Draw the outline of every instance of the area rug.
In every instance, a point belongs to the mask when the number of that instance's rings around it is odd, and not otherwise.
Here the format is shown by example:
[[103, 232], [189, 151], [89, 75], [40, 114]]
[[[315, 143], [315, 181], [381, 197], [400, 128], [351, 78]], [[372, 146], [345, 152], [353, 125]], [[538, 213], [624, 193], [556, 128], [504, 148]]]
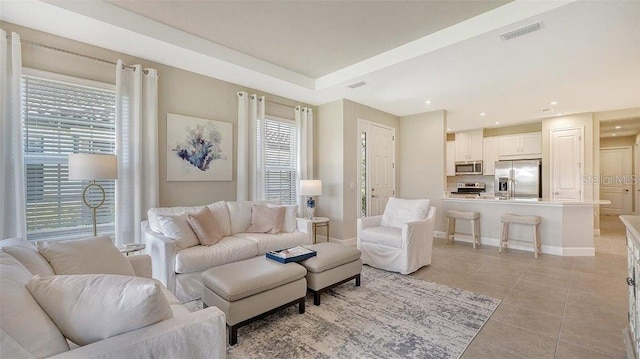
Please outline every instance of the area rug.
[[[362, 273], [362, 285], [356, 288], [352, 282], [337, 287], [323, 294], [321, 306], [314, 306], [310, 295], [307, 299], [306, 313], [298, 314], [297, 307], [292, 307], [253, 323], [238, 330], [238, 344], [232, 347], [227, 346], [227, 358], [386, 358], [459, 358], [469, 344], [500, 303], [498, 299], [399, 274], [391, 273], [365, 266]], [[198, 300], [184, 304], [191, 311], [202, 310], [202, 302]]]

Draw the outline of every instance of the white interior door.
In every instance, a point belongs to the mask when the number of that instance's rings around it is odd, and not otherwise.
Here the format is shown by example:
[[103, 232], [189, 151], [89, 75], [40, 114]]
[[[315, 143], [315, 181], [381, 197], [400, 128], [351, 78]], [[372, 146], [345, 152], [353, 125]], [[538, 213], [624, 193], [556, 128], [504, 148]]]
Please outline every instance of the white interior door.
[[600, 195], [600, 199], [612, 201], [610, 205], [601, 205], [601, 214], [615, 215], [630, 214], [633, 210], [632, 203], [633, 199], [632, 194], [633, 189], [632, 182], [632, 152], [631, 148], [612, 148], [608, 149], [601, 149], [600, 154], [600, 170], [601, 174]]
[[564, 129], [552, 130], [550, 139], [551, 153], [550, 173], [551, 177], [551, 194], [552, 198], [560, 200], [578, 200], [582, 199], [582, 169], [583, 155], [582, 128], [572, 128], [570, 129]]
[[394, 141], [395, 140], [394, 129], [380, 126], [371, 123], [369, 127], [370, 140], [367, 146], [369, 150], [369, 159], [367, 167], [369, 182], [369, 207], [367, 212], [369, 216], [379, 215], [383, 213], [384, 209], [389, 198], [395, 194], [395, 186]]

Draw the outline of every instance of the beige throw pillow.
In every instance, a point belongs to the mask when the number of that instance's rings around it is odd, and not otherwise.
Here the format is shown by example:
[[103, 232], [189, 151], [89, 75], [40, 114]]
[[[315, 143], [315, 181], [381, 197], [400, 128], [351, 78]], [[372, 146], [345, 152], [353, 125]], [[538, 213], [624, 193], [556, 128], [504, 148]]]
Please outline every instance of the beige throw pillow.
[[83, 274], [114, 274], [135, 276], [135, 272], [131, 264], [126, 258], [116, 247], [109, 236], [104, 236], [85, 239], [61, 241], [41, 241], [36, 243], [40, 253], [49, 263], [55, 272], [60, 275]]
[[215, 244], [224, 237], [223, 231], [218, 222], [218, 221], [212, 212], [209, 207], [205, 206], [202, 210], [195, 214], [188, 214], [188, 222], [195, 233], [201, 245], [210, 246]]
[[297, 228], [297, 217], [298, 205], [277, 205], [269, 204], [266, 206], [271, 208], [276, 207], [281, 207], [285, 208], [285, 212], [281, 232], [290, 233], [295, 232]]
[[67, 339], [79, 345], [85, 345], [123, 333], [145, 327], [172, 317], [172, 312], [159, 284], [152, 279], [126, 276], [90, 274], [92, 275], [61, 275], [46, 277], [34, 276], [25, 286]]
[[285, 211], [285, 207], [275, 207], [271, 208], [266, 206], [254, 205], [252, 209], [251, 224], [247, 231], [249, 233], [266, 233], [277, 234], [281, 232]]

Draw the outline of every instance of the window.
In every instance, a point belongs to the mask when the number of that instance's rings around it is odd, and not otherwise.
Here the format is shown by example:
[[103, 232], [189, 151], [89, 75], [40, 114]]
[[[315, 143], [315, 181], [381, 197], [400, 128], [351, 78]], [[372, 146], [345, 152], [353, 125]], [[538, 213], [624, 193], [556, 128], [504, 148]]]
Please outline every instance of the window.
[[[297, 204], [297, 129], [294, 121], [278, 119], [266, 118], [263, 126], [258, 124], [259, 131], [258, 132], [257, 145], [258, 151], [262, 150], [264, 164], [263, 171], [263, 179], [265, 199], [278, 199], [284, 204]], [[264, 143], [261, 142], [261, 137], [264, 137]], [[264, 136], [261, 136], [261, 132], [264, 132]]]
[[[25, 69], [22, 80], [23, 102], [23, 125], [26, 191], [27, 237], [32, 240], [83, 237], [92, 236], [92, 211], [83, 203], [82, 192], [87, 183], [83, 181], [68, 181], [67, 155], [74, 153], [115, 153], [115, 86], [66, 76]], [[115, 231], [115, 181], [98, 181], [105, 188], [106, 200], [97, 213], [98, 232], [102, 235], [113, 235]], [[97, 198], [98, 193], [88, 193], [89, 202]]]

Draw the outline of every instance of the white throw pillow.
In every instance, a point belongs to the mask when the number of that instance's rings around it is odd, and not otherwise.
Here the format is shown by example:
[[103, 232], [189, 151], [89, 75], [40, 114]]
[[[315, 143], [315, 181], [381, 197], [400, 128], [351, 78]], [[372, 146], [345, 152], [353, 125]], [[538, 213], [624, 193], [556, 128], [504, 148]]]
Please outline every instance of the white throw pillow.
[[394, 227], [401, 228], [406, 223], [426, 219], [428, 214], [430, 201], [427, 199], [420, 199], [410, 200], [391, 197], [388, 201], [381, 219], [381, 226]]
[[14, 257], [34, 275], [39, 274], [43, 276], [55, 275], [53, 270], [45, 258], [41, 256], [36, 247], [32, 242], [19, 238], [13, 239], [0, 240], [0, 250]]
[[37, 358], [42, 358], [68, 351], [69, 347], [66, 340], [58, 328], [32, 296], [24, 285], [34, 276], [20, 262], [9, 254], [0, 252], [0, 289], [1, 293], [0, 308], [0, 326], [3, 331], [0, 348], [0, 358], [15, 358], [17, 353], [24, 353], [9, 342], [4, 335], [8, 335], [23, 348]]
[[172, 317], [171, 310], [159, 284], [152, 279], [126, 276], [90, 274], [92, 275], [62, 275], [47, 277], [35, 276], [25, 285], [39, 304], [68, 339], [81, 346], [105, 339], [123, 333], [145, 327]]
[[238, 233], [245, 233], [251, 224], [252, 211], [253, 205], [258, 205], [279, 204], [279, 200], [264, 200], [262, 201], [244, 201], [226, 202], [230, 218], [231, 231], [231, 235]]
[[56, 274], [60, 275], [83, 274], [114, 274], [135, 276], [135, 272], [131, 264], [113, 243], [110, 237], [106, 236], [76, 240], [58, 241], [41, 241], [36, 243], [40, 253], [49, 263]]
[[[282, 205], [281, 207], [285, 207], [285, 214], [281, 230], [281, 232], [286, 233], [291, 233], [296, 231], [297, 227], [297, 215], [298, 205]], [[268, 207], [280, 207], [279, 205], [268, 204]]]
[[157, 219], [160, 225], [163, 235], [175, 241], [176, 249], [180, 250], [194, 246], [199, 245], [200, 243], [195, 233], [192, 229], [188, 222], [188, 213], [182, 213], [177, 215], [157, 215]]

